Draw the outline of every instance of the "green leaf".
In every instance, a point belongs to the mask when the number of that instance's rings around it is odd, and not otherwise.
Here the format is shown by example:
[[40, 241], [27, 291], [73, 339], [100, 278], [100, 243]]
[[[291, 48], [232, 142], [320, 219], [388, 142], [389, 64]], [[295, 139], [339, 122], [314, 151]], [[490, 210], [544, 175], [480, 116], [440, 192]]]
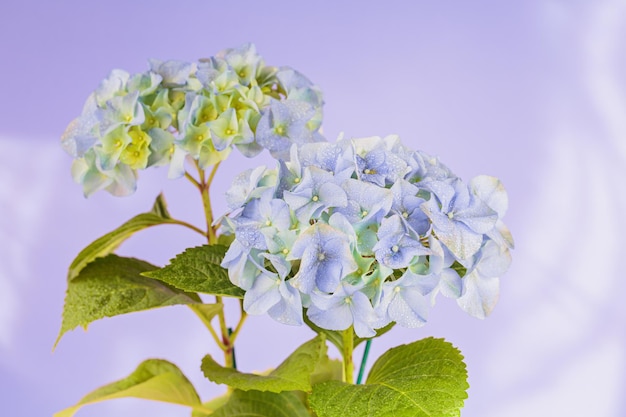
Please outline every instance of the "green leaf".
[[167, 207], [166, 200], [161, 192], [157, 197], [152, 207], [150, 212], [160, 217], [167, 219], [171, 219], [171, 216]]
[[68, 283], [66, 295], [61, 329], [56, 344], [66, 332], [80, 326], [86, 328], [93, 321], [122, 314], [178, 304], [193, 304], [201, 302], [197, 295], [184, 293], [161, 282], [139, 275], [143, 272], [158, 268], [148, 263], [134, 258], [125, 258], [112, 254], [103, 258], [99, 258], [82, 269], [78, 276]]
[[167, 210], [165, 200], [161, 193], [157, 198], [150, 212], [140, 214], [134, 217], [111, 232], [97, 239], [82, 250], [73, 261], [69, 268], [67, 280], [70, 281], [75, 279], [84, 267], [96, 258], [105, 256], [111, 253], [121, 244], [136, 232], [156, 225], [165, 224], [176, 224], [180, 222], [171, 218]]
[[228, 247], [220, 245], [206, 245], [198, 247], [189, 248], [171, 260], [170, 264], [161, 269], [155, 270], [142, 275], [157, 279], [185, 291], [210, 294], [220, 296], [243, 297], [244, 291], [230, 282], [227, 270], [220, 265]]
[[227, 393], [223, 395], [212, 399], [202, 404], [202, 410], [193, 410], [191, 417], [206, 417], [213, 416], [215, 411], [219, 408], [225, 405], [231, 397], [231, 393]]
[[187, 406], [194, 408], [202, 408], [200, 400], [193, 385], [175, 365], [164, 360], [150, 359], [141, 363], [133, 373], [126, 378], [104, 386], [93, 391], [84, 397], [75, 405], [56, 413], [53, 417], [71, 417], [84, 405], [117, 398], [131, 397], [165, 402]]
[[218, 236], [218, 239], [217, 243], [221, 245], [229, 247], [231, 244], [235, 239], [235, 235], [233, 234], [222, 234]]
[[335, 359], [330, 359], [327, 355], [323, 355], [312, 374], [310, 379], [312, 385], [323, 382], [334, 380], [341, 381], [343, 374], [343, 366], [342, 361]]
[[191, 309], [201, 320], [206, 326], [211, 326], [211, 320], [220, 313], [223, 309], [223, 303], [214, 303], [212, 304], [196, 304], [188, 305]]
[[[312, 322], [307, 316], [305, 311], [304, 318], [305, 324], [315, 332], [319, 334], [324, 334], [328, 340], [336, 346], [339, 351], [343, 351], [343, 340], [342, 331], [335, 331], [321, 328]], [[395, 326], [395, 322], [391, 322], [385, 326], [375, 330], [377, 334], [371, 338], [375, 338], [380, 336], [386, 333], [390, 330]], [[360, 344], [368, 339], [359, 337], [355, 334], [353, 343], [355, 348]]]
[[304, 404], [295, 393], [289, 392], [283, 392], [279, 393], [256, 391], [245, 391], [235, 390], [226, 404], [215, 412], [209, 416], [216, 417], [312, 417]]
[[372, 417], [445, 417], [460, 416], [460, 411], [467, 396], [466, 392], [468, 388], [466, 367], [459, 351], [449, 343], [441, 339], [428, 338], [413, 343], [392, 348], [381, 356], [372, 368], [365, 385], [355, 385], [334, 381], [325, 382], [314, 385], [312, 393], [309, 398], [311, 408], [321, 417], [367, 416]]
[[311, 377], [321, 359], [326, 356], [327, 347], [323, 336], [318, 336], [300, 346], [274, 370], [267, 375], [260, 375], [240, 372], [232, 368], [226, 368], [215, 362], [209, 354], [203, 358], [201, 368], [205, 376], [214, 383], [225, 384], [236, 389], [248, 391], [249, 390], [278, 392], [299, 390], [306, 391], [311, 391]]

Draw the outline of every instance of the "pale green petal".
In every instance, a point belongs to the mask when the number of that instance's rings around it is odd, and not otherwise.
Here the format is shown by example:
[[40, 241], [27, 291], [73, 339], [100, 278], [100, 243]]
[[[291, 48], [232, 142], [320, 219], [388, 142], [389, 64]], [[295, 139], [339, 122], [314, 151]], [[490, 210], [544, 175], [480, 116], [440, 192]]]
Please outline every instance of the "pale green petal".
[[175, 137], [169, 132], [159, 128], [154, 128], [147, 132], [151, 138], [151, 142], [149, 147], [150, 153], [148, 160], [148, 166], [159, 166], [167, 164], [170, 160], [175, 150], [174, 143]]
[[120, 125], [102, 138], [101, 141], [102, 146], [95, 148], [97, 155], [97, 160], [101, 169], [105, 171], [113, 169], [118, 162], [121, 155], [128, 145], [132, 142], [132, 138], [128, 135], [126, 126]]

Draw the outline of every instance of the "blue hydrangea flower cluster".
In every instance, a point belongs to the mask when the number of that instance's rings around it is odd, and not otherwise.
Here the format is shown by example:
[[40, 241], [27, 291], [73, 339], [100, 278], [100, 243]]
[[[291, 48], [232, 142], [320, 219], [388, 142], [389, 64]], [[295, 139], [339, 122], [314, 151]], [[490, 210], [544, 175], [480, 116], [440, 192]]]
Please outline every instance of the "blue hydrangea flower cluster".
[[319, 130], [322, 118], [322, 92], [304, 76], [291, 68], [266, 66], [252, 43], [236, 49], [227, 49], [210, 58], [194, 63], [170, 60], [166, 61], [150, 60], [150, 69], [146, 72], [132, 75], [123, 70], [113, 70], [110, 74], [89, 97], [80, 116], [69, 124], [62, 138], [62, 145], [67, 152], [76, 158], [72, 168], [73, 178], [83, 185], [84, 193], [89, 195], [98, 190], [105, 189], [115, 195], [126, 195], [135, 191], [137, 170], [149, 167], [169, 164], [169, 177], [176, 178], [183, 175], [185, 159], [195, 159], [201, 168], [209, 167], [226, 158], [234, 146], [250, 158], [266, 148], [276, 157], [287, 158], [291, 144], [322, 140]]
[[289, 161], [280, 160], [276, 169], [257, 168], [246, 171], [237, 177], [227, 195], [230, 212], [221, 221], [222, 233], [235, 235], [222, 263], [234, 284], [245, 290], [244, 309], [250, 314], [268, 314], [279, 322], [296, 325], [303, 324], [303, 310], [314, 325], [331, 330], [343, 330], [352, 325], [359, 337], [373, 337], [376, 330], [393, 322], [406, 327], [418, 327], [426, 322], [428, 311], [439, 293], [457, 300], [459, 306], [469, 314], [483, 319], [491, 312], [498, 298], [499, 278], [508, 268], [513, 240], [502, 219], [507, 208], [507, 195], [499, 179], [480, 175], [466, 184], [435, 158], [406, 148], [395, 135], [382, 138], [340, 139], [336, 142], [308, 143], [291, 148]]

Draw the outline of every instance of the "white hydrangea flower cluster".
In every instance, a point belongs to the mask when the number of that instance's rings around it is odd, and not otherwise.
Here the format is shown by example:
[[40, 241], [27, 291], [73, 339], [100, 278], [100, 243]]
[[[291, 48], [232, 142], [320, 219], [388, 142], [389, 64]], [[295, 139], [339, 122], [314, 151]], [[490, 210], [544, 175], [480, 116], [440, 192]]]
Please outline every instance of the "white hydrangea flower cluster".
[[407, 327], [423, 326], [438, 293], [456, 299], [460, 307], [471, 315], [482, 318], [490, 313], [498, 298], [499, 278], [508, 268], [513, 240], [502, 219], [507, 208], [507, 194], [499, 180], [488, 176], [478, 176], [466, 184], [435, 158], [406, 148], [395, 135], [384, 138], [340, 139], [335, 143], [323, 142], [291, 146], [290, 161], [280, 160], [277, 169], [256, 168], [246, 171], [237, 177], [226, 196], [231, 212], [221, 220], [222, 233], [235, 235], [222, 263], [234, 284], [245, 290], [244, 309], [251, 314], [268, 314], [277, 321], [297, 325], [303, 323], [303, 307], [313, 324], [325, 329], [342, 331], [352, 325], [359, 337], [373, 337], [376, 330], [392, 322]]
[[113, 70], [110, 74], [89, 97], [80, 116], [69, 124], [62, 138], [63, 148], [75, 158], [72, 170], [74, 179], [83, 185], [84, 193], [89, 195], [98, 190], [105, 189], [115, 195], [126, 195], [135, 191], [137, 171], [152, 166], [169, 165], [169, 177], [176, 178], [184, 175], [184, 159], [194, 159], [203, 170], [226, 158], [234, 146], [246, 156], [253, 157], [265, 148], [278, 157], [285, 157], [291, 144], [322, 140], [319, 130], [322, 118], [322, 93], [306, 77], [291, 68], [266, 66], [252, 43], [238, 48], [225, 50], [210, 58], [194, 62], [150, 60], [150, 69], [146, 72], [132, 75], [122, 70]]

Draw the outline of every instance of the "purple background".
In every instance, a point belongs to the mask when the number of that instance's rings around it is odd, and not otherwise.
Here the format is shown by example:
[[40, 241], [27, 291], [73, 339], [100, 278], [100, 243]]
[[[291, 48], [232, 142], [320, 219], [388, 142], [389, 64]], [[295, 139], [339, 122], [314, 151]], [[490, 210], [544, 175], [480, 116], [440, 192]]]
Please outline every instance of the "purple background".
[[[202, 225], [200, 199], [185, 181], [168, 181], [163, 169], [144, 172], [136, 195], [120, 199], [101, 192], [86, 201], [68, 174], [71, 160], [57, 143], [67, 123], [78, 115], [87, 96], [114, 67], [143, 72], [148, 58], [193, 60], [252, 40], [269, 65], [289, 65], [303, 72], [323, 89], [326, 98], [324, 132], [331, 140], [341, 132], [353, 137], [398, 133], [407, 145], [437, 155], [464, 179], [483, 173], [500, 177], [510, 193], [510, 209], [505, 219], [517, 240], [512, 269], [502, 278], [501, 301], [490, 318], [482, 322], [465, 315], [453, 302], [440, 298], [425, 328], [411, 330], [398, 328], [373, 344], [371, 361], [391, 346], [431, 335], [447, 338], [465, 353], [471, 386], [463, 417], [572, 416], [616, 417], [626, 415], [626, 321], [623, 238], [626, 221], [626, 0], [439, 1], [346, 3], [277, 1], [255, 2], [161, 1], [2, 1], [0, 47], [0, 339], [0, 414], [8, 416], [46, 416], [74, 403], [89, 390], [129, 374], [141, 360], [156, 356], [178, 363], [206, 399], [221, 391], [202, 377], [198, 363], [206, 352], [220, 356], [202, 326], [185, 307], [174, 307], [98, 321], [87, 332], [71, 331], [52, 354], [51, 350], [60, 324], [67, 266], [82, 247], [149, 206], [162, 189], [174, 215]], [[277, 365], [292, 349], [313, 335], [304, 328], [288, 328], [258, 316], [246, 324], [237, 347], [239, 368], [259, 371]], [[119, 252], [162, 264], [184, 248], [201, 242], [186, 230], [168, 226], [137, 234]], [[188, 416], [186, 408], [131, 399], [106, 402], [83, 409], [77, 416]], [[237, 154], [223, 165], [212, 192], [216, 201], [235, 173], [270, 159], [245, 160]]]

